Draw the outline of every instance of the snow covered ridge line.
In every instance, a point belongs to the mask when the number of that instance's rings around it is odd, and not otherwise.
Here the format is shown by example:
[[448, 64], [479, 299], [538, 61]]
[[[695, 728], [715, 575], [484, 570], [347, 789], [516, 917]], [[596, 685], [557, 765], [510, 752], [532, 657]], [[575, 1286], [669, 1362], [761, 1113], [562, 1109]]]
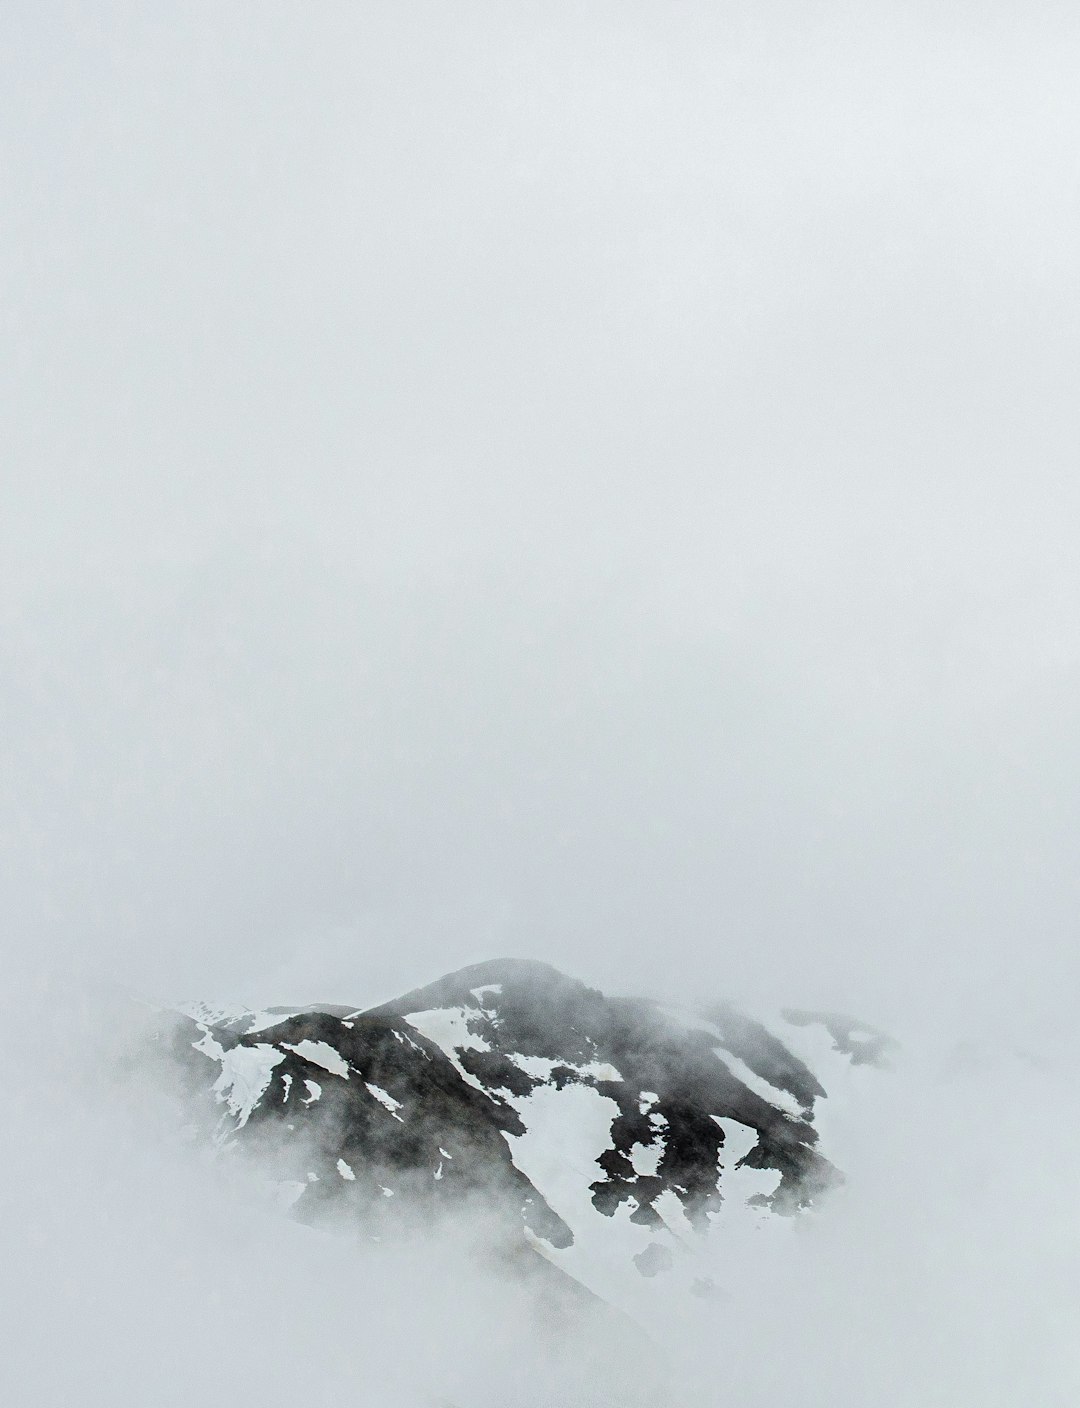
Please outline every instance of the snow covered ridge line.
[[611, 998], [541, 963], [500, 959], [461, 970], [378, 1008], [277, 1009], [263, 1014], [194, 1005], [178, 1016], [173, 1046], [216, 1115], [218, 1142], [245, 1155], [260, 1157], [272, 1140], [275, 1170], [285, 1169], [293, 1215], [309, 1221], [346, 1206], [373, 1233], [395, 1219], [438, 1214], [477, 1200], [530, 1255], [541, 1255], [605, 1298], [618, 1300], [624, 1273], [637, 1285], [712, 1283], [700, 1274], [700, 1253], [741, 1223], [751, 1226], [808, 1208], [841, 1176], [819, 1144], [817, 1109], [827, 1087], [804, 1056], [811, 1047], [827, 1053], [828, 1081], [845, 1080], [853, 1067], [881, 1064], [889, 1052], [888, 1037], [847, 1017], [793, 1010], [767, 1026], [722, 1003], [692, 1014], [641, 999]]

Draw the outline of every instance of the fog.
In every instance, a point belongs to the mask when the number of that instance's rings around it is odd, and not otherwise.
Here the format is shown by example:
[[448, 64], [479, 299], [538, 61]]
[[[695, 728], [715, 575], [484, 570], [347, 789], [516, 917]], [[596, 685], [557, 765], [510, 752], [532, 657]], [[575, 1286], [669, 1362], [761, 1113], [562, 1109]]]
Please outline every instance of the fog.
[[[166, 1003], [190, 996], [369, 1005], [485, 956], [532, 955], [610, 991], [845, 1008], [900, 1035], [908, 1063], [867, 1114], [860, 1178], [784, 1263], [785, 1290], [755, 1291], [724, 1322], [743, 1403], [776, 1403], [797, 1381], [752, 1372], [798, 1345], [805, 1402], [1014, 1403], [1024, 1374], [1042, 1403], [1076, 1399], [1059, 1320], [1075, 1288], [1076, 1217], [1062, 1183], [1078, 1149], [1069, 1125], [1078, 905], [1078, 257], [1079, 34], [1069, 6], [1006, 4], [457, 3], [10, 4], [0, 19], [2, 375], [0, 542], [0, 877], [8, 1029], [54, 1034], [27, 1046], [5, 1177], [18, 1238], [27, 1199], [49, 1209], [80, 1286], [102, 1273], [121, 1310], [100, 1320], [60, 1298], [61, 1265], [29, 1250], [7, 1280], [32, 1331], [9, 1361], [21, 1403], [58, 1401], [33, 1346], [68, 1337], [82, 1402], [170, 1401], [133, 1385], [172, 1359], [178, 1398], [232, 1364], [231, 1391], [364, 1391], [351, 1358], [323, 1358], [311, 1327], [280, 1382], [252, 1355], [210, 1351], [190, 1281], [144, 1251], [148, 1224], [264, 1295], [270, 1266], [294, 1254], [324, 1308], [346, 1283], [339, 1250], [297, 1251], [299, 1234], [169, 1144], [160, 1093], [134, 1101], [104, 1057], [79, 1055], [102, 983]], [[124, 1315], [150, 1348], [129, 1379], [98, 1399], [93, 1363], [118, 1365]], [[978, 1058], [960, 1086], [941, 1083], [946, 1053], [963, 1042]], [[933, 1340], [939, 1373], [906, 1379], [899, 1361]], [[122, 1170], [143, 1159], [167, 1193], [131, 1194]], [[445, 1292], [432, 1289], [423, 1334], [445, 1322]], [[388, 1307], [421, 1277], [386, 1275]], [[861, 1315], [855, 1358], [834, 1347]], [[490, 1368], [473, 1401], [505, 1384]], [[145, 1310], [157, 1267], [161, 1315]]]

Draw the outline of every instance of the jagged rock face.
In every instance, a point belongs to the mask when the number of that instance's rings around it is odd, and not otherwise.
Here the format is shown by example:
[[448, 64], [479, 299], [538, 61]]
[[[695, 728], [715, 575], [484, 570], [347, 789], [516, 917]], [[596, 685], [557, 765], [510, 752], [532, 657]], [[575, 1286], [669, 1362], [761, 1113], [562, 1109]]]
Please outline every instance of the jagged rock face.
[[[600, 1294], [611, 1297], [613, 1266], [636, 1278], [664, 1283], [686, 1248], [734, 1215], [760, 1218], [805, 1208], [840, 1176], [818, 1147], [814, 1104], [826, 1094], [813, 1071], [775, 1033], [725, 1004], [688, 1015], [645, 1000], [612, 999], [540, 963], [500, 959], [462, 970], [375, 1009], [231, 1014], [190, 1007], [175, 1038], [196, 1086], [211, 1091], [219, 1113], [216, 1138], [231, 1147], [273, 1151], [296, 1216], [313, 1221], [348, 1209], [375, 1236], [384, 1225], [471, 1206]], [[852, 1063], [881, 1061], [888, 1038], [847, 1018], [793, 1010], [784, 1017], [795, 1029], [816, 1025], [829, 1033], [833, 1050]], [[708, 1294], [712, 1282], [699, 1276], [687, 1282], [695, 1293]]]
[[[779, 1187], [765, 1201], [788, 1207], [806, 1202], [834, 1177], [830, 1166], [814, 1149], [817, 1137], [811, 1122], [814, 1097], [824, 1093], [809, 1070], [760, 1026], [724, 1007], [697, 1022], [641, 1000], [611, 999], [542, 965], [502, 961], [467, 969], [387, 1005], [380, 1012], [401, 1017], [440, 1044], [469, 1082], [499, 1108], [526, 1099], [541, 1087], [578, 1085], [594, 1091], [618, 1107], [610, 1122], [610, 1145], [598, 1158], [599, 1171], [589, 1186], [595, 1208], [606, 1215], [627, 1203], [633, 1220], [644, 1225], [664, 1225], [655, 1203], [665, 1191], [674, 1194], [691, 1225], [699, 1226], [721, 1202], [726, 1121], [756, 1132], [755, 1146], [740, 1156], [747, 1166], [779, 1172]], [[776, 1105], [748, 1086], [731, 1068], [737, 1063], [770, 1087]]]

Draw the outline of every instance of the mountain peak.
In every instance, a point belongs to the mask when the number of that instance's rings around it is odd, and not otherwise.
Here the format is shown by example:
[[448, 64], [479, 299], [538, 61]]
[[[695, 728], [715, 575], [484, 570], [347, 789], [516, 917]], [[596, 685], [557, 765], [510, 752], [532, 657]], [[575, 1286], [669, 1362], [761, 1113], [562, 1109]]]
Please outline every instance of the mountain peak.
[[619, 1265], [633, 1282], [705, 1284], [697, 1253], [737, 1220], [757, 1221], [806, 1209], [842, 1177], [820, 1148], [814, 1110], [826, 1087], [787, 1041], [817, 1023], [850, 1063], [866, 1059], [880, 1033], [825, 1014], [793, 1010], [778, 1032], [724, 1002], [690, 1012], [642, 998], [609, 997], [541, 961], [497, 957], [462, 969], [373, 1008], [274, 1009], [244, 1018], [195, 1006], [180, 1018], [175, 1047], [217, 1113], [217, 1142], [258, 1156], [270, 1139], [290, 1175], [283, 1185], [294, 1215], [313, 1222], [346, 1206], [370, 1235], [480, 1205], [510, 1247], [517, 1241], [570, 1274], [590, 1290], [619, 1304]]

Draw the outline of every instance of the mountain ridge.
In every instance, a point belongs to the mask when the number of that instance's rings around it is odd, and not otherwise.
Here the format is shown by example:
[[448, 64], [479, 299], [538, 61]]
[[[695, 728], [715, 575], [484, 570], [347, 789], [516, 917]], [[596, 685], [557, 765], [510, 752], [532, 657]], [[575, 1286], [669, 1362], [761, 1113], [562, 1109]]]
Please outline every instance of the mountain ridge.
[[710, 1277], [694, 1274], [702, 1250], [733, 1220], [790, 1217], [811, 1208], [844, 1177], [822, 1149], [814, 1118], [827, 1087], [783, 1037], [816, 1025], [846, 1064], [883, 1064], [890, 1048], [884, 1032], [836, 1015], [785, 1008], [783, 1034], [724, 1001], [685, 1011], [645, 998], [611, 997], [537, 960], [506, 958], [477, 962], [366, 1010], [337, 1004], [247, 1012], [192, 1004], [175, 1014], [170, 1041], [219, 1147], [272, 1163], [291, 1215], [312, 1223], [344, 1218], [365, 1236], [376, 1236], [480, 1211], [511, 1259], [522, 1249], [537, 1255], [594, 1294], [619, 1306], [622, 1281], [682, 1284], [696, 1294], [708, 1293]]

